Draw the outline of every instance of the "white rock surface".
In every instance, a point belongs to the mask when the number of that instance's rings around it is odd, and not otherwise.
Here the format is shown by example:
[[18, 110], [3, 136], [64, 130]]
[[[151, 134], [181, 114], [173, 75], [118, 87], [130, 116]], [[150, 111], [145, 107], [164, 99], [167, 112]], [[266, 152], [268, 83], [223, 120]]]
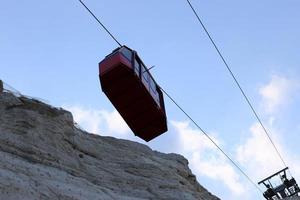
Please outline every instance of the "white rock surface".
[[13, 200], [17, 199], [28, 200], [38, 199], [89, 200], [99, 199], [103, 200], [118, 199], [139, 200], [143, 199], [188, 200], [200, 199], [207, 200], [218, 200], [198, 183], [188, 167], [188, 162], [184, 157], [174, 154], [165, 154], [153, 151], [147, 146], [134, 142], [107, 137], [103, 137], [87, 133], [74, 127], [72, 115], [67, 111], [54, 108], [41, 102], [23, 97], [16, 97], [8, 93], [0, 93], [0, 200]]

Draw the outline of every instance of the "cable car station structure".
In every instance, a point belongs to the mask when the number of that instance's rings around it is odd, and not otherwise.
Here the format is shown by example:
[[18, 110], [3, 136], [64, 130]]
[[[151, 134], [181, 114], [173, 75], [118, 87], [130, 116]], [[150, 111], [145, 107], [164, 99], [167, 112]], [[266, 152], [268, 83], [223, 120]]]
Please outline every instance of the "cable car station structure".
[[[285, 168], [266, 178], [259, 182], [258, 185], [263, 184], [267, 189], [263, 194], [264, 197], [268, 200], [274, 200], [288, 198], [286, 197], [298, 196], [298, 195], [300, 191], [299, 187], [296, 182], [296, 181], [292, 176], [289, 180], [287, 177], [287, 173], [288, 167]], [[272, 179], [275, 178], [280, 179], [281, 184], [277, 185], [275, 185], [271, 179]]]

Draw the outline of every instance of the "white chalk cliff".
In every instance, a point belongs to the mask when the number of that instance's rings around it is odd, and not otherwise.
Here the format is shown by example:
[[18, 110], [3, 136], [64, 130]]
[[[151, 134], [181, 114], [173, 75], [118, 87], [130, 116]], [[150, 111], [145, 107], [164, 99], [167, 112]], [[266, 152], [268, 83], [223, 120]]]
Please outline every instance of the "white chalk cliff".
[[182, 156], [175, 154], [166, 154], [157, 152], [144, 145], [134, 142], [90, 134], [79, 129], [74, 126], [73, 118], [70, 112], [52, 107], [39, 101], [23, 97], [18, 97], [6, 92], [0, 94], [0, 199], [7, 200], [21, 199], [26, 200], [60, 199], [65, 200], [94, 200], [99, 199], [103, 200], [118, 199], [139, 200], [143, 199], [188, 200], [217, 200], [218, 198], [211, 194], [197, 182], [195, 177], [188, 167], [188, 161]]

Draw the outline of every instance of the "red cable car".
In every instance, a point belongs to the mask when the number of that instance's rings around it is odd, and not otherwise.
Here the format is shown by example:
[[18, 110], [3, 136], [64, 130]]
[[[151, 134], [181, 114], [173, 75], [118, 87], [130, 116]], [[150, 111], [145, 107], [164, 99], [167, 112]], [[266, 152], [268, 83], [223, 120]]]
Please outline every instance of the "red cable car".
[[116, 49], [103, 60], [99, 63], [99, 75], [101, 86], [103, 91], [131, 129], [135, 135], [141, 138], [147, 142], [167, 131], [167, 122], [163, 96], [163, 94], [160, 88], [138, 55], [137, 52], [125, 46], [123, 46]]

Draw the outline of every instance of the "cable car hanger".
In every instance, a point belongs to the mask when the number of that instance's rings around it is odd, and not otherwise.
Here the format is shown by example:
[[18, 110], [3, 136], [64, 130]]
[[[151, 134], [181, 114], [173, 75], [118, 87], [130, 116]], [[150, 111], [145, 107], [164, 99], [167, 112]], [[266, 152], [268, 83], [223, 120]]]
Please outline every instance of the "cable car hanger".
[[147, 72], [154, 68], [156, 66], [154, 65], [152, 66], [145, 71], [143, 73]]

